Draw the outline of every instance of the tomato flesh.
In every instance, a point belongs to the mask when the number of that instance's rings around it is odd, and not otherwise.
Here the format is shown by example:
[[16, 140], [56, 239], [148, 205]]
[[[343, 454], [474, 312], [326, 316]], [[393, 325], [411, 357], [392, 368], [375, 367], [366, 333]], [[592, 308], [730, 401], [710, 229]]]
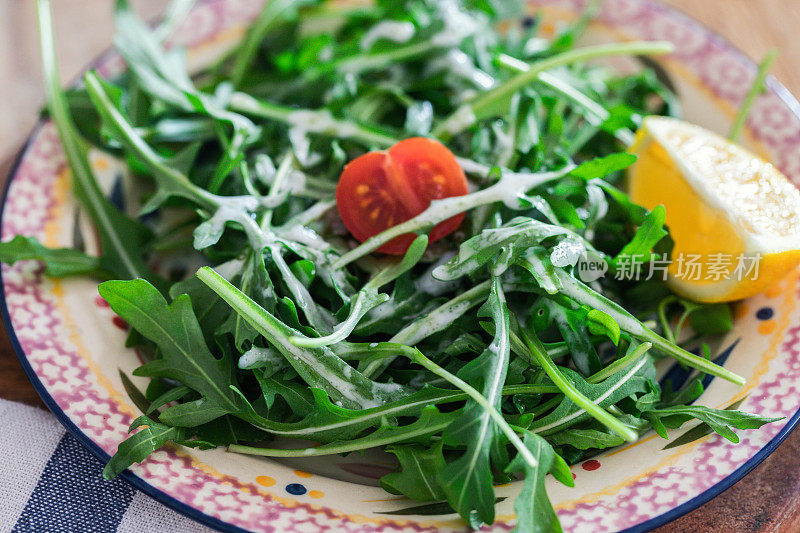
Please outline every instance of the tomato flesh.
[[[336, 189], [336, 200], [339, 213], [348, 230], [361, 243], [383, 231], [412, 218], [427, 209], [433, 200], [468, 194], [466, 178], [454, 155], [440, 142], [425, 138], [411, 138], [399, 142], [385, 152], [370, 152], [355, 159], [345, 167]], [[459, 214], [435, 226], [430, 233], [428, 242], [435, 242], [455, 231], [463, 221], [464, 215]], [[396, 255], [404, 254], [415, 238], [414, 234], [408, 233], [395, 238], [378, 248], [379, 252]]]

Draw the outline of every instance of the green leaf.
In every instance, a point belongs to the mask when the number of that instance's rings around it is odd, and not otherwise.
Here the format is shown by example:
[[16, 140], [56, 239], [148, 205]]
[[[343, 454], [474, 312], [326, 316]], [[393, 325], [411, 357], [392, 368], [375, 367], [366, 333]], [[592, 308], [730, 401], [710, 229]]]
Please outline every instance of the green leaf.
[[119, 375], [125, 390], [131, 400], [138, 409], [144, 414], [149, 415], [152, 410], [150, 402], [146, 398], [144, 394], [137, 388], [126, 374], [120, 369], [118, 369]]
[[165, 391], [151, 401], [153, 402], [148, 402], [150, 406], [145, 414], [149, 416], [153, 415], [159, 409], [168, 403], [180, 400], [192, 392], [191, 389], [185, 386], [177, 386], [179, 387], [170, 388]]
[[453, 423], [459, 413], [442, 413], [434, 406], [423, 407], [419, 418], [412, 423], [400, 426], [393, 425], [386, 423], [363, 437], [329, 443], [307, 448], [294, 449], [272, 448], [238, 445], [233, 445], [228, 448], [231, 452], [270, 457], [305, 457], [331, 455], [346, 453], [397, 443], [413, 443], [429, 445], [433, 442], [433, 435], [440, 432]]
[[437, 479], [438, 473], [445, 468], [446, 464], [442, 450], [442, 441], [428, 448], [417, 445], [396, 445], [387, 447], [386, 451], [394, 454], [400, 463], [400, 472], [388, 474], [380, 478], [381, 486], [390, 493], [401, 494], [414, 500], [424, 502], [441, 500], [446, 497]]
[[531, 247], [539, 244], [545, 239], [558, 235], [566, 235], [570, 233], [566, 228], [543, 223], [533, 219], [518, 217], [499, 228], [488, 228], [460, 245], [458, 255], [447, 263], [436, 268], [433, 272], [435, 278], [443, 281], [454, 280], [471, 273], [498, 257], [503, 249], [507, 255], [506, 262], [510, 264], [523, 254], [527, 253]]
[[237, 89], [244, 80], [249, 68], [254, 60], [259, 47], [270, 32], [280, 25], [296, 18], [298, 14], [298, 8], [309, 3], [309, 0], [277, 0], [266, 3], [259, 16], [249, 29], [245, 37], [235, 51], [233, 55], [233, 64], [231, 70], [231, 81]]
[[[701, 423], [687, 431], [662, 448], [664, 450], [673, 448], [693, 442], [712, 433], [713, 429], [706, 423]], [[735, 410], [747, 398], [743, 398], [726, 407], [726, 409]], [[667, 438], [663, 434], [662, 437]]]
[[518, 454], [506, 469], [510, 472], [519, 472], [524, 474], [524, 481], [522, 491], [515, 501], [514, 507], [518, 522], [514, 532], [519, 533], [549, 533], [562, 531], [557, 515], [547, 495], [545, 487], [545, 476], [553, 468], [555, 453], [551, 445], [541, 437], [531, 432], [525, 432], [524, 443], [531, 453], [537, 460], [537, 464], [532, 465], [522, 459]]
[[217, 104], [215, 99], [197, 90], [187, 72], [181, 52], [175, 49], [165, 50], [151, 29], [133, 13], [127, 0], [117, 0], [114, 11], [114, 18], [116, 27], [115, 46], [127, 63], [130, 70], [145, 90], [161, 99], [182, 110], [206, 115], [232, 128], [233, 133], [227, 141], [223, 156], [216, 167], [208, 190], [213, 193], [217, 192], [231, 172], [244, 158], [244, 148], [257, 137], [259, 130], [249, 119], [232, 112]]
[[[325, 392], [315, 388], [310, 389], [316, 405], [302, 421], [294, 423], [280, 423], [274, 422], [263, 427], [276, 435], [293, 438], [312, 440], [319, 442], [330, 442], [355, 438], [367, 429], [379, 426], [387, 419], [402, 417], [419, 417], [425, 406], [459, 402], [466, 399], [467, 395], [461, 391], [442, 389], [426, 385], [420, 390], [398, 401], [386, 403], [382, 406], [360, 410], [347, 409], [333, 404]], [[504, 387], [503, 395], [534, 393], [550, 393], [558, 391], [552, 385], [521, 385]], [[380, 345], [372, 349], [379, 349]]]
[[556, 274], [562, 283], [562, 290], [556, 295], [550, 296], [563, 305], [573, 307], [580, 305], [601, 310], [611, 316], [620, 326], [621, 330], [630, 334], [641, 341], [652, 343], [653, 347], [683, 363], [709, 374], [717, 376], [740, 385], [744, 384], [744, 378], [726, 369], [692, 353], [661, 337], [647, 327], [621, 306], [615, 302], [598, 293], [569, 274], [560, 269], [556, 269]]
[[598, 324], [592, 319], [599, 316], [597, 310], [591, 310], [589, 314], [596, 313], [591, 317], [580, 312], [565, 308], [552, 301], [548, 301], [549, 318], [553, 320], [567, 345], [572, 359], [579, 371], [586, 376], [596, 373], [602, 366], [594, 344], [589, 333], [597, 334], [606, 332], [602, 328], [598, 328]]
[[638, 227], [633, 239], [627, 244], [613, 260], [614, 265], [619, 265], [622, 261], [645, 262], [649, 260], [654, 246], [669, 234], [664, 228], [666, 217], [666, 211], [663, 205], [658, 205], [646, 215], [641, 225]]
[[[466, 451], [457, 459], [440, 471], [438, 479], [445, 492], [448, 501], [467, 523], [475, 526], [481, 523], [491, 524], [494, 520], [494, 501], [495, 497], [492, 480], [490, 455], [498, 435], [498, 430], [487, 409], [470, 400], [463, 410], [463, 414], [443, 433], [443, 440], [447, 445], [466, 446]], [[463, 367], [457, 376], [476, 387], [492, 406], [499, 410], [502, 387], [505, 380], [510, 354], [509, 327], [509, 316], [501, 283], [496, 277], [489, 298], [478, 315], [491, 316], [495, 329], [495, 335], [493, 341], [480, 356]]]
[[92, 70], [83, 75], [87, 91], [103, 122], [104, 129], [134, 155], [138, 161], [150, 170], [159, 187], [154, 197], [149, 200], [143, 212], [149, 212], [160, 206], [164, 201], [173, 196], [182, 197], [193, 201], [203, 208], [212, 210], [220, 204], [213, 195], [191, 183], [188, 178], [170, 165], [167, 159], [161, 156], [139, 136], [134, 128], [124, 116], [112, 97], [119, 89], [102, 79]]
[[559, 446], [570, 445], [580, 450], [601, 449], [618, 446], [625, 443], [625, 439], [615, 434], [595, 429], [586, 429], [571, 428], [547, 436], [547, 440], [554, 446]]
[[299, 335], [298, 331], [284, 324], [242, 292], [210, 268], [202, 267], [196, 275], [230, 305], [262, 335], [273, 347], [284, 355], [288, 361], [309, 386], [322, 389], [334, 400], [349, 408], [362, 408], [373, 407], [387, 401], [392, 401], [411, 393], [407, 388], [397, 384], [379, 383], [370, 380], [333, 353], [328, 347], [312, 348], [299, 347], [291, 343], [289, 339]]
[[122, 279], [145, 278], [160, 288], [164, 288], [164, 282], [147, 267], [140, 254], [152, 240], [152, 233], [141, 224], [133, 220], [113, 206], [103, 193], [89, 164], [86, 146], [79, 136], [69, 112], [60, 84], [56, 62], [53, 32], [49, 0], [38, 0], [37, 4], [48, 109], [58, 131], [72, 174], [74, 191], [81, 204], [87, 211], [97, 230], [104, 258], [103, 267]]
[[21, 260], [35, 260], [43, 263], [45, 275], [56, 278], [79, 275], [90, 276], [103, 279], [109, 277], [109, 272], [103, 268], [101, 258], [89, 256], [77, 250], [66, 248], [49, 248], [42, 245], [36, 238], [17, 235], [11, 240], [0, 244], [0, 262], [11, 264]]
[[182, 427], [194, 427], [202, 425], [225, 415], [230, 411], [219, 407], [209, 398], [202, 398], [197, 400], [187, 402], [172, 406], [163, 411], [159, 416], [159, 420], [168, 425]]
[[209, 351], [191, 306], [189, 296], [181, 295], [168, 305], [161, 293], [145, 280], [138, 279], [127, 281], [110, 281], [102, 283], [98, 288], [101, 295], [116, 313], [144, 336], [156, 343], [163, 356], [135, 370], [134, 375], [175, 379], [207, 398], [212, 406], [223, 412], [233, 413], [241, 411], [244, 407], [240, 397], [229, 388], [235, 384], [232, 373], [233, 367], [230, 361], [223, 359], [218, 360]]
[[621, 395], [613, 401], [617, 401], [629, 395], [621, 391], [635, 382], [632, 378], [644, 367], [648, 367], [653, 377], [655, 372], [649, 357], [638, 357], [629, 364], [630, 370], [626, 368], [621, 369], [609, 379], [618, 378], [617, 383], [605, 388], [586, 381], [574, 370], [557, 367], [539, 339], [535, 334], [520, 330], [521, 340], [514, 333], [515, 345], [534, 364], [540, 366], [550, 379], [564, 394], [563, 398], [556, 408], [542, 418], [528, 416], [526, 421], [518, 420], [517, 425], [531, 429], [535, 427], [538, 433], [544, 434], [568, 427], [590, 416], [630, 442], [635, 441], [638, 436], [636, 432], [624, 424], [616, 417], [603, 408], [603, 402], [607, 402], [614, 395]]
[[130, 436], [118, 446], [117, 450], [103, 469], [103, 477], [108, 480], [112, 479], [134, 463], [138, 463], [168, 442], [182, 441], [185, 437], [185, 431], [179, 428], [170, 427], [154, 421], [146, 416], [142, 416], [134, 420], [129, 430], [131, 432], [138, 428], [143, 427], [140, 431]]
[[264, 377], [262, 371], [256, 370], [253, 372], [257, 379], [263, 395], [267, 398], [267, 406], [271, 406], [275, 396], [279, 395], [287, 402], [293, 414], [300, 416], [307, 416], [315, 411], [315, 399], [313, 393], [314, 389], [310, 389], [303, 384], [299, 384], [291, 381], [280, 381], [271, 377]]
[[412, 243], [401, 260], [393, 262], [380, 271], [370, 280], [363, 287], [352, 299], [349, 315], [346, 319], [336, 326], [332, 333], [323, 337], [311, 338], [300, 336], [291, 337], [290, 341], [297, 346], [320, 347], [332, 345], [346, 339], [356, 327], [361, 319], [372, 309], [389, 300], [390, 296], [377, 292], [381, 287], [392, 282], [415, 266], [421, 259], [427, 247], [428, 241], [427, 235], [420, 235]]
[[736, 410], [716, 409], [703, 406], [689, 405], [691, 406], [676, 406], [648, 411], [645, 416], [651, 421], [656, 420], [668, 428], [678, 428], [691, 419], [697, 419], [708, 425], [711, 429], [731, 442], [738, 443], [739, 439], [733, 429], [756, 429], [766, 424], [780, 420], [783, 418], [773, 418], [756, 415]]
[[591, 333], [595, 335], [604, 335], [610, 339], [616, 346], [619, 342], [621, 330], [618, 323], [609, 315], [597, 309], [592, 309], [587, 313], [588, 326]]
[[[380, 512], [377, 514], [392, 515], [397, 515], [438, 516], [451, 515], [455, 514], [454, 512], [447, 502], [440, 502], [442, 503], [437, 503], [414, 506], [393, 511]], [[495, 504], [499, 503], [505, 500], [505, 497], [500, 497], [495, 499]]]
[[689, 318], [692, 328], [697, 334], [704, 335], [719, 335], [729, 332], [733, 327], [733, 320], [730, 305], [726, 303], [720, 303], [718, 304], [704, 305], [689, 314]]
[[636, 162], [638, 156], [628, 153], [616, 153], [604, 157], [596, 158], [581, 164], [570, 172], [570, 175], [586, 180], [601, 179], [611, 174], [624, 170]]

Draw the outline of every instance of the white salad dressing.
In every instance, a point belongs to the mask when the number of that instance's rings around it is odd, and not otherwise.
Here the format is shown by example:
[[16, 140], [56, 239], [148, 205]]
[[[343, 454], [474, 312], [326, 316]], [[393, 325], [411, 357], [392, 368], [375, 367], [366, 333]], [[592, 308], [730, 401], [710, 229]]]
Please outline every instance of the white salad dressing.
[[466, 129], [476, 121], [476, 117], [471, 106], [466, 103], [458, 108], [444, 124], [446, 132], [452, 135], [458, 134]]
[[271, 348], [253, 347], [240, 356], [238, 363], [239, 368], [245, 370], [260, 368], [267, 368], [282, 367], [286, 366], [286, 359], [278, 352]]
[[365, 51], [370, 49], [378, 40], [389, 40], [398, 43], [408, 42], [415, 35], [415, 27], [413, 23], [405, 21], [394, 21], [388, 20], [377, 23], [362, 36], [360, 43], [360, 48]]
[[483, 25], [473, 16], [471, 16], [461, 9], [458, 3], [454, 0], [443, 0], [438, 3], [440, 15], [444, 23], [444, 27], [442, 31], [431, 37], [430, 42], [436, 46], [447, 47], [454, 47], [459, 45], [463, 40], [479, 31]]
[[452, 49], [443, 55], [431, 61], [428, 68], [428, 72], [435, 73], [444, 70], [469, 81], [481, 89], [488, 90], [494, 85], [494, 78], [476, 66], [471, 58], [465, 53], [458, 49]]

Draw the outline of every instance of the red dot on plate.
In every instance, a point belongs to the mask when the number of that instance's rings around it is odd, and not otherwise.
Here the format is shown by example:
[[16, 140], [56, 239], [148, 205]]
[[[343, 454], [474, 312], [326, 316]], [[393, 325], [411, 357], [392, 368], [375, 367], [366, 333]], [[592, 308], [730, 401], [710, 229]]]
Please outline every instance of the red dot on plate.
[[112, 319], [113, 324], [120, 329], [126, 331], [130, 328], [128, 324], [125, 320], [118, 316], [114, 316]]
[[576, 479], [577, 475], [573, 472], [572, 474], [572, 478], [575, 479]]
[[582, 468], [587, 471], [593, 471], [598, 469], [601, 467], [601, 463], [596, 460], [592, 459], [582, 463]]
[[95, 302], [98, 307], [110, 307], [108, 303], [102, 297], [98, 296], [95, 298]]

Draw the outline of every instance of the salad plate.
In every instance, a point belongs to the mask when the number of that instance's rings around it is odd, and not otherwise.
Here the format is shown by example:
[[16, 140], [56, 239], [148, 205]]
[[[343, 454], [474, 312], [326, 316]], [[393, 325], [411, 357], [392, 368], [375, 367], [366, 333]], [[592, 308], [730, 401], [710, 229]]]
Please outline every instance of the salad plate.
[[[724, 491], [767, 457], [800, 421], [800, 310], [797, 305], [800, 282], [796, 271], [763, 294], [734, 304], [734, 328], [714, 345], [713, 361], [746, 378], [746, 386], [739, 387], [719, 379], [710, 381], [699, 401], [708, 407], [725, 408], [735, 404], [744, 411], [781, 420], [740, 434], [736, 444], [712, 433], [684, 428], [670, 431], [667, 441], [653, 434], [570, 467], [576, 486], [568, 488], [548, 478], [548, 492], [565, 531], [645, 531], [684, 514]], [[170, 445], [121, 474], [124, 479], [157, 500], [209, 526], [230, 531], [337, 531], [370, 532], [467, 530], [465, 524], [446, 506], [420, 503], [384, 492], [377, 480], [394, 470], [394, 463], [377, 453], [279, 461], [229, 453], [223, 449], [199, 450]], [[37, 263], [24, 262], [2, 267], [2, 311], [14, 348], [37, 391], [67, 429], [104, 463], [114, 453], [140, 411], [127, 395], [124, 380], [142, 361], [140, 354], [124, 348], [128, 327], [98, 295], [96, 282], [78, 279], [55, 280], [44, 277]], [[756, 75], [757, 66], [729, 43], [687, 16], [656, 2], [645, 0], [605, 0], [585, 37], [586, 42], [672, 41], [676, 50], [658, 63], [674, 85], [686, 118], [709, 129], [724, 133], [730, 126]], [[71, 246], [79, 237], [90, 251], [98, 246], [87, 223], [77, 215], [77, 204], [71, 193], [68, 168], [54, 124], [42, 121], [18, 157], [3, 197], [1, 225], [3, 242], [19, 234], [33, 236], [47, 246]], [[769, 78], [767, 91], [755, 100], [743, 142], [783, 171], [795, 185], [800, 184], [800, 105], [779, 83]], [[261, 9], [261, 3], [244, 0], [206, 0], [198, 3], [176, 31], [170, 45], [186, 47], [190, 65], [196, 69], [209, 64], [237, 43]], [[531, 0], [529, 12], [542, 18], [544, 31], [554, 33], [563, 24], [574, 20], [587, 7], [584, 0]], [[132, 196], [119, 181], [120, 164], [97, 151], [90, 159], [98, 179], [119, 202]], [[521, 490], [519, 481], [497, 487], [497, 521], [483, 531], [505, 531], [514, 528], [514, 496]], [[92, 66], [106, 78], [119, 74], [125, 66], [117, 54], [109, 52]], [[134, 376], [133, 385], [144, 387], [147, 381]]]

